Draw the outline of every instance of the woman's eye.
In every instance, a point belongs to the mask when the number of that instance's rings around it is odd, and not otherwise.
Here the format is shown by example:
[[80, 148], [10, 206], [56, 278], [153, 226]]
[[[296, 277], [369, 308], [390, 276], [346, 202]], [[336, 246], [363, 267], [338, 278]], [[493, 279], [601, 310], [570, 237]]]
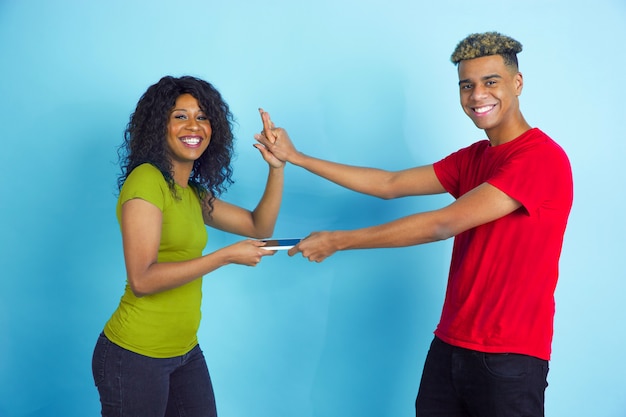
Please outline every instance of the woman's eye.
[[186, 119], [186, 115], [182, 114], [179, 114], [172, 116], [176, 119], [182, 120]]

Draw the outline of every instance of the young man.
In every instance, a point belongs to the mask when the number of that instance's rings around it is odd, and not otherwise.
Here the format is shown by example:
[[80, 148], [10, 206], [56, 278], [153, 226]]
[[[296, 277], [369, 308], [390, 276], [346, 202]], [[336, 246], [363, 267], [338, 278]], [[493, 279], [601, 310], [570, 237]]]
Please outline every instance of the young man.
[[314, 232], [289, 251], [289, 255], [300, 253], [311, 261], [320, 262], [338, 250], [409, 246], [455, 237], [444, 307], [426, 360], [416, 403], [417, 416], [543, 416], [545, 392], [553, 331], [554, 297], [563, 238], [573, 198], [571, 167], [564, 151], [542, 131], [529, 125], [518, 107], [524, 79], [518, 69], [517, 55], [523, 47], [516, 40], [495, 32], [470, 35], [458, 44], [450, 60], [458, 66], [460, 100], [463, 110], [488, 138], [466, 147], [431, 165], [392, 172], [371, 168], [349, 166], [313, 158], [296, 150], [284, 129], [273, 129], [271, 141], [260, 134], [255, 138], [277, 157], [352, 190], [386, 199], [448, 192], [456, 199], [453, 203], [438, 210], [414, 214], [388, 223], [356, 230]]

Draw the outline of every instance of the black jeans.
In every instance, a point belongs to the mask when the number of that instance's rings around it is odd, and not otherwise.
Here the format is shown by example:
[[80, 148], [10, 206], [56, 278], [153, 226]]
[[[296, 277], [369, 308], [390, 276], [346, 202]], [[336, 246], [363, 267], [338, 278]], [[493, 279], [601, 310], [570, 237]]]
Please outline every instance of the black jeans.
[[426, 359], [416, 403], [416, 417], [543, 417], [545, 393], [547, 387], [548, 361], [526, 355], [514, 354], [491, 354], [455, 347], [435, 338], [432, 343]]
[[165, 359], [147, 357], [124, 349], [108, 340], [104, 334], [100, 334], [94, 351], [92, 363], [94, 380], [99, 392], [102, 406], [102, 417], [155, 417], [159, 416], [174, 417], [213, 417], [217, 415], [213, 390], [204, 355], [198, 345], [185, 355]]

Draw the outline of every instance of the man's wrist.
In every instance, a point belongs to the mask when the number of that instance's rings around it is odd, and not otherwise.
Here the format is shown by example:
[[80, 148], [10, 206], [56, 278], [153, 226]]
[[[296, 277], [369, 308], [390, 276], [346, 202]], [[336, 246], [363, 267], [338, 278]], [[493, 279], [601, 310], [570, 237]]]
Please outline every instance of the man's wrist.
[[330, 234], [330, 240], [332, 243], [333, 248], [337, 251], [342, 251], [351, 248], [350, 231], [331, 231]]
[[302, 166], [306, 163], [305, 162], [308, 157], [303, 153], [299, 151], [295, 151], [291, 157], [290, 158], [288, 157], [286, 162], [288, 162], [294, 165], [303, 167]]

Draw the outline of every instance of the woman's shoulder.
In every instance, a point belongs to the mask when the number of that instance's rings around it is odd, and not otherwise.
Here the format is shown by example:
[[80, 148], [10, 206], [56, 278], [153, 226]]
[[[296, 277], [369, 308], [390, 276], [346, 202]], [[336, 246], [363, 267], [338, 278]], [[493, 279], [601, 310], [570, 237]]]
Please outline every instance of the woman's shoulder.
[[143, 175], [152, 176], [157, 174], [162, 175], [158, 168], [152, 164], [150, 163], [144, 163], [140, 165], [139, 165], [133, 169], [129, 175], [130, 178], [130, 176], [134, 176]]
[[166, 182], [164, 177], [160, 170], [155, 166], [149, 163], [144, 163], [139, 165], [132, 170], [127, 177], [126, 182], [134, 183], [139, 182], [152, 182], [156, 181], [161, 182]]
[[159, 207], [163, 207], [163, 200], [169, 191], [167, 183], [159, 169], [153, 165], [148, 163], [144, 163], [136, 167], [131, 171], [123, 185], [118, 200], [120, 204], [134, 198], [140, 198], [151, 202]]
[[155, 166], [149, 163], [144, 163], [134, 168], [129, 174], [124, 183], [123, 188], [142, 188], [146, 187], [151, 188], [156, 186], [158, 188], [168, 188], [167, 182], [159, 169]]

